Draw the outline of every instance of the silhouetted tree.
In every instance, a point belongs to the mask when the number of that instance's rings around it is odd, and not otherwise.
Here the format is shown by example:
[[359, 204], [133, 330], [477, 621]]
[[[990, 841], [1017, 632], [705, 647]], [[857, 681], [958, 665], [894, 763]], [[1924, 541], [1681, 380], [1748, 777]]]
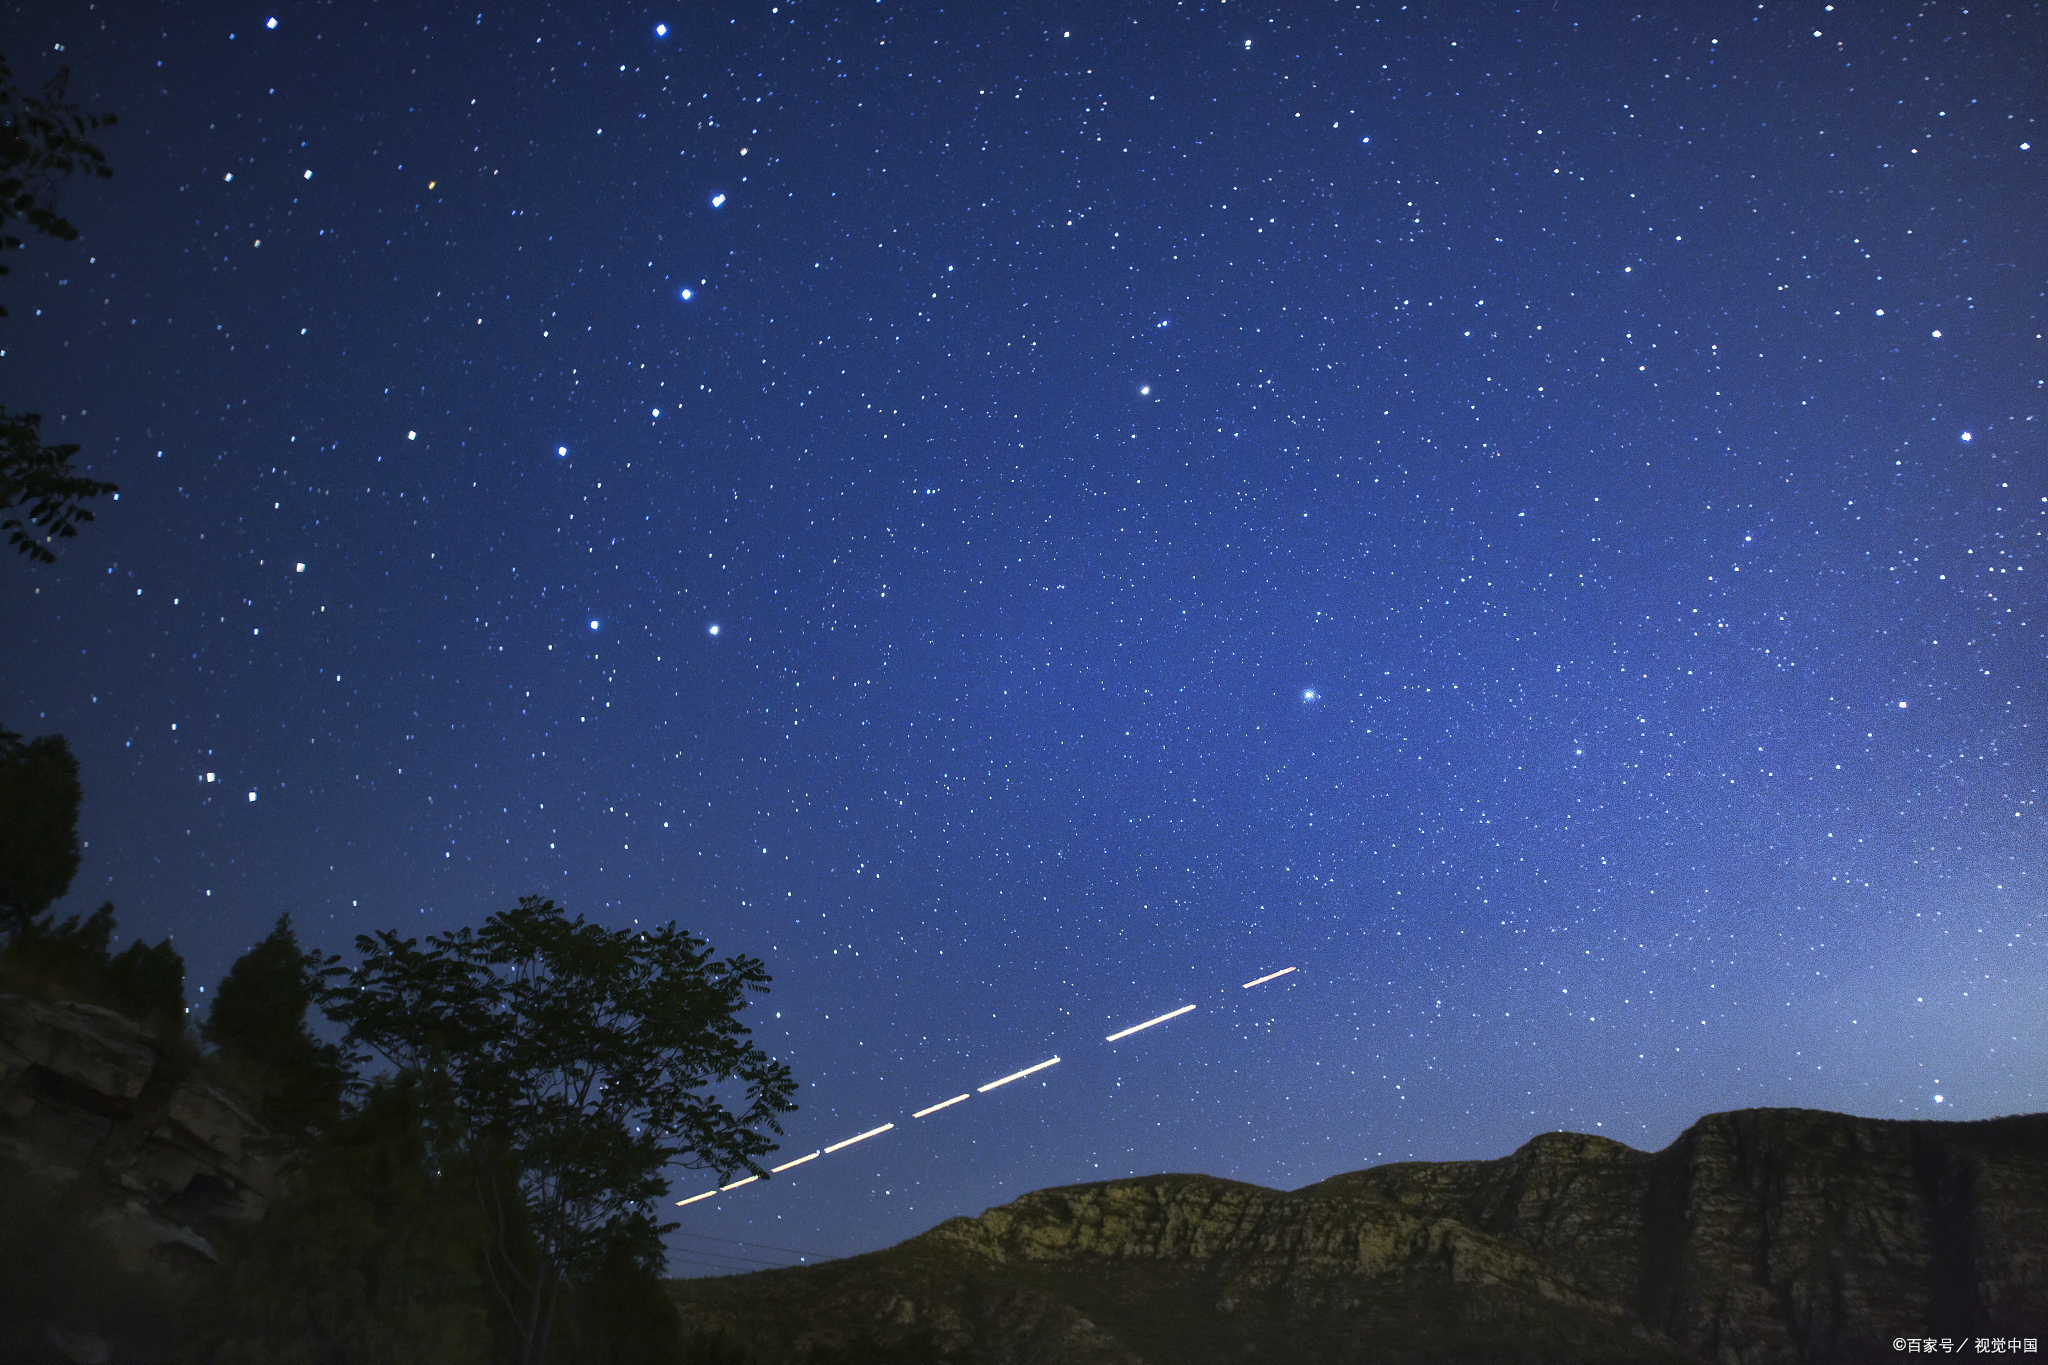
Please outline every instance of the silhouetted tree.
[[111, 951], [116, 925], [113, 904], [108, 902], [82, 920], [76, 913], [59, 922], [52, 913], [20, 927], [0, 955], [4, 975], [17, 983], [50, 989], [111, 1008], [155, 1029], [183, 1032], [185, 962], [167, 937], [153, 946], [135, 940], [119, 953]]
[[81, 860], [76, 826], [82, 793], [76, 760], [62, 735], [45, 735], [23, 744], [21, 736], [0, 728], [0, 930], [15, 935], [66, 892]]
[[[85, 137], [119, 121], [112, 113], [88, 114], [64, 99], [70, 72], [62, 67], [37, 95], [20, 91], [4, 54], [0, 54], [0, 113], [4, 113], [4, 124], [0, 124], [0, 249], [17, 249], [26, 245], [13, 231], [17, 221], [34, 231], [66, 242], [78, 239], [78, 230], [57, 211], [59, 182], [78, 172], [89, 178], [109, 179], [113, 173], [100, 149]], [[10, 268], [0, 261], [0, 275]]]
[[[25, 247], [16, 225], [65, 242], [77, 239], [79, 230], [58, 212], [58, 185], [73, 174], [104, 179], [112, 175], [103, 153], [86, 136], [118, 122], [115, 114], [87, 114], [65, 99], [69, 68], [61, 68], [38, 95], [20, 90], [4, 55], [0, 55], [0, 251]], [[40, 414], [10, 413], [0, 405], [0, 512], [27, 507], [27, 522], [14, 515], [0, 521], [10, 543], [34, 562], [55, 562], [50, 542], [76, 536], [76, 524], [94, 519], [82, 500], [117, 493], [117, 485], [77, 475], [70, 463], [79, 448], [76, 444], [45, 446], [40, 439]], [[10, 269], [0, 260], [0, 276]]]
[[[181, 1026], [186, 1011], [184, 992], [185, 963], [168, 937], [151, 946], [137, 939], [108, 960], [105, 979], [116, 1008], [142, 1021]], [[102, 909], [112, 910], [110, 902]]]
[[472, 1196], [468, 1174], [452, 1166], [457, 1137], [416, 1076], [379, 1079], [360, 1093], [360, 1103], [291, 1163], [281, 1195], [253, 1228], [223, 1237], [223, 1261], [198, 1306], [196, 1334], [180, 1354], [194, 1365], [482, 1365], [493, 1353], [489, 1306], [480, 1266], [491, 1232]]
[[250, 1071], [265, 1121], [279, 1133], [296, 1134], [330, 1123], [339, 1115], [342, 1097], [351, 1075], [350, 1060], [339, 1047], [320, 1041], [305, 1022], [325, 965], [318, 953], [300, 950], [288, 914], [280, 916], [271, 933], [238, 958], [218, 985], [208, 1015], [199, 1028], [203, 1037], [227, 1058]]
[[[552, 902], [529, 896], [482, 927], [417, 942], [390, 931], [357, 939], [362, 965], [323, 989], [322, 1010], [457, 1115], [464, 1150], [493, 1239], [485, 1260], [490, 1286], [513, 1328], [521, 1361], [536, 1365], [545, 1358], [555, 1302], [565, 1281], [589, 1282], [605, 1265], [634, 1264], [652, 1276], [664, 1262], [655, 1205], [669, 1190], [663, 1171], [670, 1163], [766, 1175], [755, 1159], [773, 1151], [778, 1116], [793, 1109], [791, 1073], [752, 1044], [737, 1017], [752, 993], [765, 991], [769, 979], [758, 958], [713, 959], [707, 944], [670, 924], [654, 930], [613, 930], [567, 917]], [[726, 1081], [744, 1086], [745, 1109], [730, 1112], [709, 1087]]]
[[76, 763], [63, 736], [49, 735], [24, 743], [19, 735], [0, 728], [0, 928], [8, 937], [0, 961], [10, 979], [58, 986], [156, 1025], [182, 1025], [184, 962], [168, 938], [153, 946], [136, 941], [116, 955], [112, 948], [116, 920], [111, 902], [82, 919], [74, 913], [59, 924], [47, 908], [67, 891], [81, 860], [76, 825], [82, 793]]
[[8, 541], [34, 562], [51, 563], [57, 558], [47, 545], [53, 540], [73, 538], [77, 535], [76, 523], [94, 520], [93, 514], [80, 500], [118, 493], [118, 485], [77, 474], [69, 462], [80, 448], [75, 442], [46, 447], [39, 439], [40, 413], [11, 414], [0, 405], [0, 511], [27, 507], [26, 523], [17, 515], [0, 520], [0, 530], [8, 531]]

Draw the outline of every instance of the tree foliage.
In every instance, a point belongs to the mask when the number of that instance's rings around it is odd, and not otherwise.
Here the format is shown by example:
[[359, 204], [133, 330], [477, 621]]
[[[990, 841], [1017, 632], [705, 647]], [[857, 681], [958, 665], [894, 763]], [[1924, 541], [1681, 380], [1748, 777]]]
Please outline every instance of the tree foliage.
[[492, 1337], [480, 1258], [491, 1234], [464, 1180], [446, 1162], [453, 1139], [416, 1077], [397, 1077], [369, 1085], [356, 1107], [292, 1165], [284, 1192], [255, 1226], [228, 1240], [185, 1358], [215, 1365], [484, 1365], [492, 1356]]
[[19, 735], [0, 728], [0, 930], [8, 938], [0, 954], [0, 975], [16, 987], [58, 988], [162, 1027], [183, 1028], [185, 963], [168, 938], [150, 946], [135, 940], [119, 953], [112, 952], [116, 922], [111, 902], [84, 918], [74, 914], [59, 922], [48, 907], [67, 891], [80, 863], [81, 847], [76, 828], [82, 794], [76, 761], [62, 735], [42, 736], [24, 743]]
[[266, 1124], [283, 1135], [299, 1135], [334, 1121], [351, 1075], [350, 1060], [339, 1047], [319, 1040], [308, 1026], [307, 1015], [326, 964], [317, 952], [301, 951], [287, 914], [281, 915], [271, 933], [236, 960], [217, 987], [208, 1016], [200, 1026], [201, 1035], [230, 1063], [247, 1072]]
[[[59, 183], [74, 174], [103, 179], [113, 175], [102, 151], [86, 137], [119, 122], [112, 113], [88, 114], [64, 98], [70, 70], [62, 67], [38, 95], [20, 90], [4, 55], [0, 55], [0, 198], [0, 249], [19, 249], [26, 244], [15, 233], [15, 223], [62, 241], [77, 240], [79, 230], [58, 212]], [[0, 276], [9, 271], [0, 261]]]
[[[182, 1029], [186, 1010], [184, 990], [185, 962], [168, 937], [151, 946], [137, 939], [108, 959], [105, 980], [116, 1007], [143, 1022]], [[107, 902], [99, 913], [111, 916], [112, 904]]]
[[0, 931], [17, 933], [66, 892], [79, 865], [81, 853], [76, 824], [82, 795], [77, 763], [62, 735], [45, 735], [23, 744], [21, 736], [0, 728]]
[[[64, 98], [70, 70], [62, 67], [38, 94], [20, 90], [4, 55], [0, 55], [0, 252], [25, 247], [17, 226], [63, 241], [76, 240], [79, 230], [58, 211], [59, 186], [72, 175], [105, 179], [113, 174], [102, 151], [87, 137], [118, 122], [112, 113], [86, 113]], [[40, 413], [11, 413], [0, 405], [0, 512], [26, 507], [26, 523], [19, 515], [0, 519], [10, 543], [33, 562], [54, 563], [51, 541], [76, 537], [77, 524], [95, 519], [82, 500], [118, 493], [117, 485], [77, 475], [71, 464], [77, 444], [44, 445], [40, 438]], [[0, 276], [11, 268], [0, 259]]]
[[[555, 1299], [566, 1279], [588, 1281], [608, 1264], [634, 1264], [651, 1274], [662, 1264], [661, 1225], [653, 1209], [669, 1188], [662, 1172], [672, 1164], [759, 1175], [796, 1088], [788, 1070], [753, 1045], [737, 1016], [769, 980], [760, 960], [739, 955], [715, 962], [708, 944], [671, 924], [649, 930], [613, 930], [568, 916], [550, 901], [530, 896], [473, 932], [467, 928], [421, 942], [387, 931], [357, 939], [362, 964], [323, 986], [322, 1009], [360, 1042], [438, 1096], [456, 1118], [494, 1239], [486, 1263], [493, 1291], [515, 1329], [523, 1361], [544, 1360]], [[718, 1087], [743, 1095], [732, 1110], [721, 1100]]]
[[51, 541], [76, 537], [76, 524], [94, 520], [93, 511], [81, 505], [82, 500], [118, 493], [118, 485], [77, 474], [69, 461], [81, 449], [75, 442], [46, 447], [39, 438], [40, 413], [11, 414], [0, 405], [0, 511], [26, 508], [26, 523], [19, 515], [0, 519], [0, 529], [8, 532], [8, 542], [36, 563], [54, 563], [56, 556], [49, 546]]
[[13, 987], [57, 992], [111, 1008], [163, 1033], [183, 1034], [185, 963], [168, 937], [151, 946], [137, 939], [117, 954], [111, 950], [117, 922], [111, 901], [82, 919], [76, 913], [59, 922], [53, 913], [20, 927], [0, 955], [0, 977]]

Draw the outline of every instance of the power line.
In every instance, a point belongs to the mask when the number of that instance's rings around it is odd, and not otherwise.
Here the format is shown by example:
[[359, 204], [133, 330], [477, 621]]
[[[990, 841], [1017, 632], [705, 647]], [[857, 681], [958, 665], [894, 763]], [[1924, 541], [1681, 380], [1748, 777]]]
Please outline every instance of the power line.
[[706, 1234], [690, 1232], [683, 1232], [679, 1235], [719, 1242], [731, 1245], [776, 1250], [795, 1255], [810, 1257], [816, 1260], [828, 1260], [837, 1258], [826, 1254], [763, 1243], [713, 1237]]
[[[729, 1274], [750, 1273], [758, 1273], [754, 1269], [747, 1267], [735, 1266], [717, 1262], [694, 1260], [686, 1256], [677, 1255], [673, 1259], [685, 1264], [698, 1266]], [[773, 1268], [794, 1268], [785, 1266]]]

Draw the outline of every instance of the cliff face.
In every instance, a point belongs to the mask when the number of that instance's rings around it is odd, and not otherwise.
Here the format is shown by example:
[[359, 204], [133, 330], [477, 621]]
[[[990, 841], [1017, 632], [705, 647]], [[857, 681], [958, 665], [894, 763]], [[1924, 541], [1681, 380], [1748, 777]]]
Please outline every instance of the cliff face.
[[51, 1194], [63, 1192], [82, 1203], [131, 1268], [175, 1278], [181, 1270], [215, 1259], [207, 1231], [260, 1218], [275, 1190], [274, 1170], [251, 1147], [266, 1131], [236, 1096], [187, 1074], [136, 1022], [95, 1005], [0, 994], [0, 1167], [10, 1179]]
[[1338, 1177], [1325, 1186], [1363, 1185], [1403, 1204], [1471, 1224], [1571, 1271], [1574, 1281], [1604, 1300], [1621, 1305], [1707, 1359], [1766, 1362], [1842, 1360], [1902, 1335], [2040, 1336], [2048, 1325], [2048, 1114], [1973, 1123], [1879, 1122], [1808, 1110], [1731, 1112], [1702, 1119], [1662, 1153], [1644, 1154], [1602, 1139], [1560, 1134], [1541, 1136], [1502, 1162], [1390, 1167]]
[[938, 1348], [968, 1348], [978, 1365], [1169, 1365], [1230, 1361], [1624, 1361], [1767, 1365], [1895, 1359], [1894, 1337], [2019, 1338], [2048, 1336], [2048, 1114], [1972, 1123], [1889, 1122], [1795, 1109], [1709, 1115], [1662, 1152], [1644, 1153], [1600, 1137], [1548, 1133], [1499, 1161], [1397, 1164], [1344, 1175], [1288, 1194], [1199, 1176], [1162, 1176], [1040, 1191], [971, 1219], [955, 1219], [888, 1251], [814, 1267], [673, 1285], [687, 1325], [724, 1332], [771, 1365], [803, 1361], [813, 1346], [927, 1335]]

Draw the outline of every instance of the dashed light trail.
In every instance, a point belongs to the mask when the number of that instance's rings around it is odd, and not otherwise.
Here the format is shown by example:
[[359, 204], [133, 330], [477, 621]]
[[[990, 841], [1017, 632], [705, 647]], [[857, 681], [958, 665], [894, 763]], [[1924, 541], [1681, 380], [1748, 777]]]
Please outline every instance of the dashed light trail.
[[[921, 1119], [966, 1101], [974, 1095], [988, 1092], [1056, 1065], [1063, 1059], [1056, 1055], [1043, 1061], [916, 1111], [909, 1117]], [[768, 1174], [776, 1174], [893, 1130], [897, 1124], [889, 1122], [772, 1168]], [[1107, 1036], [1104, 1042], [1113, 1043], [1193, 1011], [1199, 1006], [1189, 1003]], [[750, 1175], [676, 1201], [678, 1207], [696, 1203], [756, 1182], [761, 1175]], [[1243, 983], [1242, 988], [1248, 990], [1298, 970], [1290, 966]]]

